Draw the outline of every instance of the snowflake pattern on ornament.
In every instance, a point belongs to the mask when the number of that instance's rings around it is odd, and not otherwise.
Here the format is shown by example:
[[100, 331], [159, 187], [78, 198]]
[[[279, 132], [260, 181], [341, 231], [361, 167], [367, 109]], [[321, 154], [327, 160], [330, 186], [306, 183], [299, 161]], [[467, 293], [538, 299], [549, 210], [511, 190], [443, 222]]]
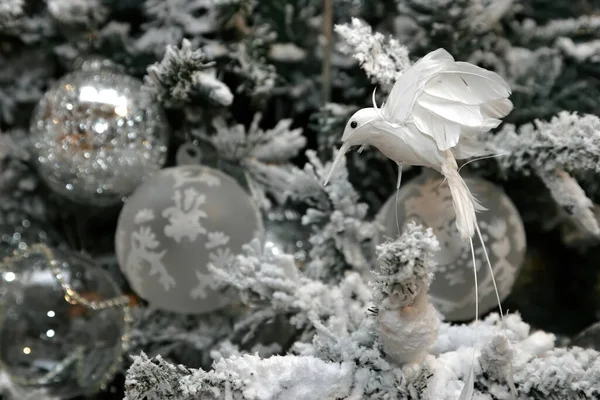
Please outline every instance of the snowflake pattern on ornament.
[[130, 279], [140, 285], [142, 280], [140, 272], [144, 264], [150, 267], [149, 276], [158, 275], [160, 284], [166, 292], [176, 286], [175, 280], [168, 272], [162, 261], [166, 253], [166, 250], [158, 251], [157, 250], [161, 243], [156, 240], [156, 236], [149, 226], [141, 226], [138, 230], [131, 235], [130, 250], [126, 264], [130, 275]]
[[195, 300], [208, 298], [208, 289], [210, 289], [214, 281], [214, 276], [209, 272], [205, 273], [196, 269], [195, 273], [198, 280], [198, 284], [190, 291], [190, 296]]
[[181, 243], [183, 238], [187, 237], [189, 241], [195, 241], [198, 235], [203, 235], [207, 233], [205, 228], [200, 223], [200, 218], [206, 218], [209, 216], [200, 208], [206, 203], [206, 196], [202, 195], [193, 188], [186, 188], [183, 192], [180, 190], [176, 190], [172, 198], [174, 202], [174, 206], [163, 209], [162, 216], [169, 219], [169, 223], [164, 228], [164, 232], [167, 237], [174, 239], [177, 243]]
[[155, 219], [155, 216], [153, 210], [146, 208], [138, 211], [134, 217], [134, 223], [136, 224], [140, 224], [144, 223], [149, 222]]
[[[207, 296], [206, 290], [211, 287], [214, 281], [214, 278], [211, 273], [204, 273], [197, 270], [196, 275], [198, 282], [196, 286], [191, 290], [190, 295], [193, 299], [204, 298]], [[211, 265], [217, 268], [223, 268], [232, 261], [234, 256], [229, 248], [220, 248], [209, 254], [209, 263], [205, 268], [210, 271], [209, 266]], [[231, 238], [222, 232], [216, 232], [214, 233], [208, 233], [209, 241], [205, 245], [206, 249], [226, 245]]]
[[221, 246], [225, 245], [229, 242], [230, 238], [229, 236], [222, 232], [209, 232], [207, 236], [208, 236], [208, 240], [205, 245], [206, 250], [207, 249], [212, 249]]
[[171, 176], [175, 179], [174, 188], [178, 189], [188, 184], [196, 182], [200, 182], [205, 184], [210, 187], [220, 186], [221, 182], [220, 178], [206, 170], [199, 173], [190, 169], [186, 169], [182, 171], [180, 170], [173, 170]]

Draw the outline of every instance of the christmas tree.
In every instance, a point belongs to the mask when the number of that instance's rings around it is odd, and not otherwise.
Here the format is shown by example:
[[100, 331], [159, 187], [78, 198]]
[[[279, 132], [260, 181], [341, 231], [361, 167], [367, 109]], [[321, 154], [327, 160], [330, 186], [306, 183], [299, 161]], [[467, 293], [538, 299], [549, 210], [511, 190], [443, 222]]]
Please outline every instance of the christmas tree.
[[[600, 395], [600, 316], [599, 227], [600, 120], [597, 116], [600, 96], [600, 5], [590, 0], [294, 0], [1, 0], [0, 5], [0, 205], [2, 272], [0, 283], [0, 385], [2, 399], [246, 399], [596, 399]], [[441, 132], [446, 141], [457, 133], [452, 149], [457, 171], [482, 207], [476, 215], [483, 243], [464, 241], [457, 227], [455, 189], [444, 170], [390, 158], [392, 144], [374, 141], [375, 129], [360, 143], [349, 143], [344, 131], [355, 128], [356, 111], [369, 108], [396, 130], [400, 122], [387, 120], [392, 102], [407, 111], [414, 128], [395, 149], [412, 146], [417, 134]], [[413, 92], [394, 84], [407, 82], [419, 60], [433, 60], [431, 76], [453, 75]], [[344, 142], [359, 151], [338, 151]], [[471, 116], [486, 119], [469, 126]]]

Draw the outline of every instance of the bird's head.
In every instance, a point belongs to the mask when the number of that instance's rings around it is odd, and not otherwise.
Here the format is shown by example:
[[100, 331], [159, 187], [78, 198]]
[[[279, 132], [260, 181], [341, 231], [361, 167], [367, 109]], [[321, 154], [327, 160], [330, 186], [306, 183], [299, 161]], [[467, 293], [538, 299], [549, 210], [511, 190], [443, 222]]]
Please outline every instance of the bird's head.
[[369, 145], [369, 139], [375, 133], [372, 128], [372, 122], [380, 118], [380, 111], [372, 107], [364, 108], [353, 114], [346, 124], [342, 137], [342, 145], [336, 155], [324, 184], [326, 185], [329, 181], [332, 175], [344, 156], [352, 146], [365, 145]]

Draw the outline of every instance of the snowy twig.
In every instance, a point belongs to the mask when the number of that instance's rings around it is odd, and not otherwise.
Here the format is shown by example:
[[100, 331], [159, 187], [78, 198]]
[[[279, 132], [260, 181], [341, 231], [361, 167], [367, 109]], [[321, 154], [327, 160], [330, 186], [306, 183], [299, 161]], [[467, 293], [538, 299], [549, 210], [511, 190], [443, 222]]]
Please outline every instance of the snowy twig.
[[369, 77], [373, 79], [381, 85], [387, 87], [394, 83], [398, 76], [402, 72], [411, 65], [408, 54], [407, 48], [403, 46], [396, 40], [392, 38], [387, 38], [379, 32], [373, 33], [371, 27], [357, 18], [353, 18], [350, 24], [336, 25], [334, 29], [347, 42], [348, 46], [347, 53], [352, 54]]
[[560, 207], [581, 227], [591, 235], [596, 236], [600, 236], [600, 228], [593, 211], [593, 202], [586, 195], [575, 179], [563, 170], [558, 169], [554, 171], [539, 171], [539, 176], [550, 191], [551, 195]]
[[369, 257], [370, 244], [376, 229], [373, 223], [365, 221], [368, 208], [367, 204], [360, 202], [358, 195], [348, 180], [348, 173], [344, 165], [340, 165], [336, 170], [330, 184], [323, 186], [323, 181], [330, 168], [330, 163], [323, 165], [313, 150], [305, 152], [309, 161], [302, 170], [294, 169], [286, 192], [292, 200], [305, 203], [309, 206], [302, 220], [303, 225], [313, 226], [313, 233], [309, 241], [312, 245], [309, 255], [311, 259], [307, 266], [306, 273], [312, 278], [327, 281], [338, 280], [348, 268], [358, 271], [367, 271], [371, 269]]
[[193, 50], [189, 40], [184, 39], [180, 49], [173, 46], [167, 47], [163, 60], [148, 67], [148, 75], [144, 77], [145, 89], [152, 93], [162, 103], [167, 107], [174, 108], [198, 102], [221, 106], [230, 106], [233, 100], [233, 95], [228, 87], [216, 77], [216, 70], [213, 63], [209, 61], [201, 49]]
[[600, 118], [593, 115], [579, 115], [564, 111], [547, 122], [538, 121], [520, 127], [518, 131], [511, 125], [507, 125], [496, 135], [490, 138], [490, 144], [506, 155], [496, 158], [501, 171], [505, 175], [517, 173], [538, 175], [549, 189], [555, 201], [586, 230], [594, 235], [598, 235], [600, 231], [598, 224], [591, 212], [592, 203], [578, 183], [569, 174], [600, 173], [600, 165], [597, 158], [600, 153]]

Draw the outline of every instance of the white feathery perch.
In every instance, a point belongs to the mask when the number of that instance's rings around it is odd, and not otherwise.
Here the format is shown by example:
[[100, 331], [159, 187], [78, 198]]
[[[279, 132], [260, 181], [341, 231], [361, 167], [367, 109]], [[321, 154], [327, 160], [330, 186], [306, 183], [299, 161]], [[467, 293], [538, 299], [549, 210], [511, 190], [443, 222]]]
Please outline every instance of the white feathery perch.
[[[477, 223], [476, 212], [484, 209], [473, 196], [460, 174], [456, 160], [485, 156], [490, 154], [476, 139], [476, 135], [490, 130], [498, 126], [503, 118], [513, 110], [513, 104], [508, 98], [511, 93], [510, 86], [498, 74], [466, 62], [458, 62], [443, 48], [429, 53], [405, 71], [396, 81], [385, 103], [378, 109], [373, 92], [373, 106], [359, 110], [349, 119], [342, 136], [342, 145], [333, 162], [325, 183], [329, 182], [334, 170], [352, 146], [360, 146], [359, 152], [371, 145], [398, 164], [397, 190], [400, 186], [403, 165], [424, 166], [437, 170], [446, 178], [452, 195], [456, 218], [456, 226], [462, 238], [469, 241], [473, 252], [473, 235], [478, 233], [491, 273], [492, 269]], [[473, 379], [466, 383], [459, 400], [471, 398], [473, 393]], [[477, 295], [477, 281], [475, 261], [473, 254], [475, 282]], [[476, 319], [478, 315], [478, 299], [476, 299]], [[501, 315], [500, 299], [496, 288]], [[512, 384], [512, 375], [508, 379]]]

